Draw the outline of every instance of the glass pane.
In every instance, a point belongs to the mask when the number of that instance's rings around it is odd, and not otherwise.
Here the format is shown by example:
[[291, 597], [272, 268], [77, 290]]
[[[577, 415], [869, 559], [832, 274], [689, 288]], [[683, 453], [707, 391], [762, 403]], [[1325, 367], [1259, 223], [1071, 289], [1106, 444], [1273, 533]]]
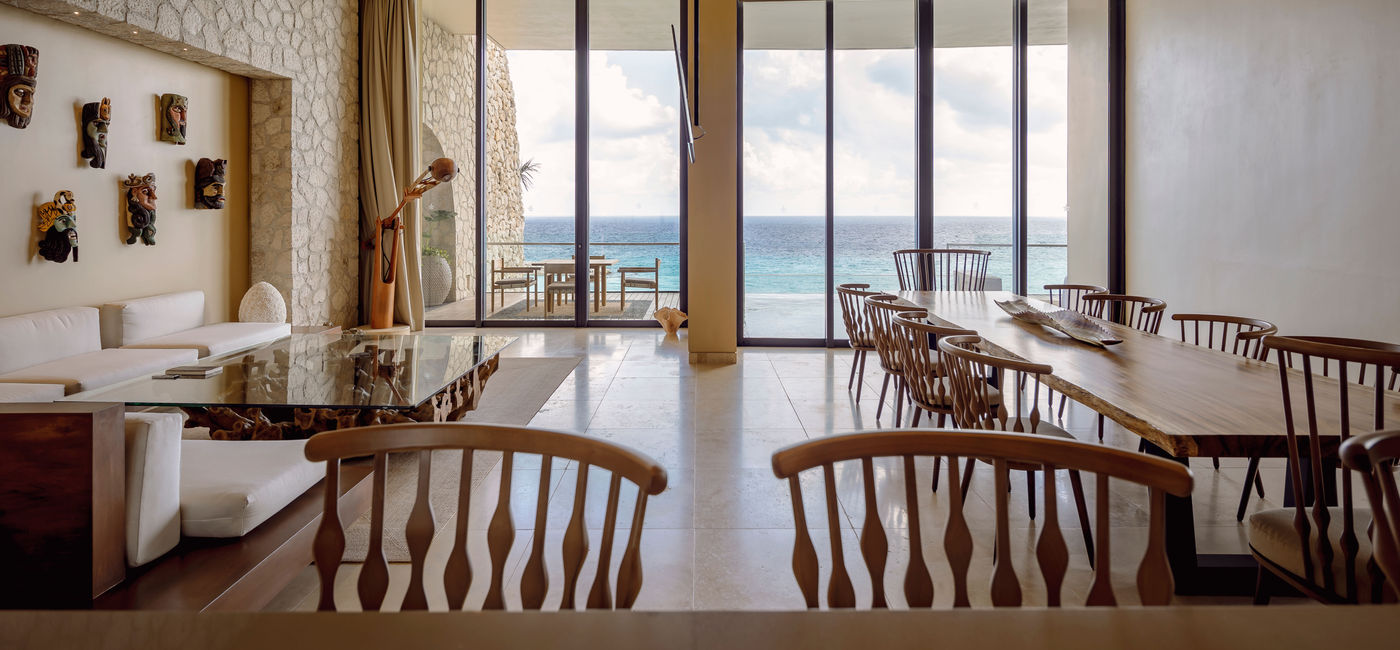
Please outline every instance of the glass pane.
[[592, 275], [588, 283], [589, 319], [650, 321], [657, 306], [679, 307], [680, 229], [679, 160], [680, 91], [670, 27], [679, 27], [679, 3], [675, 0], [616, 0], [606, 3], [593, 3], [590, 8], [589, 241]]
[[1044, 285], [1069, 282], [1067, 237], [1068, 183], [1067, 169], [1068, 153], [1068, 17], [1065, 2], [1033, 0], [1028, 7], [1032, 17], [1027, 59], [1028, 183], [1029, 244], [1028, 255], [1028, 289], [1031, 294], [1044, 294]]
[[1013, 63], [1011, 2], [983, 2], [979, 3], [935, 3], [934, 98], [934, 245], [938, 248], [971, 248], [991, 251], [986, 289], [1014, 289], [1012, 222], [1013, 174], [1012, 91]]
[[560, 3], [547, 12], [540, 12], [513, 0], [488, 0], [487, 175], [486, 227], [488, 276], [485, 280], [487, 319], [543, 319], [572, 321], [575, 313], [573, 272], [575, 199], [575, 68], [573, 3]]
[[475, 172], [476, 141], [475, 98], [476, 40], [474, 25], [437, 12], [424, 18], [419, 70], [421, 128], [420, 133], [420, 152], [423, 168], [432, 160], [442, 157], [452, 158], [458, 165], [459, 173], [452, 183], [439, 186], [426, 194], [420, 204], [422, 247], [422, 288], [427, 321], [431, 324], [457, 324], [475, 319], [476, 241], [475, 200], [477, 176]]
[[[835, 283], [864, 283], [876, 290], [897, 291], [898, 285], [891, 252], [916, 246], [917, 150], [916, 2], [912, 0], [837, 1], [834, 5], [834, 174], [835, 188], [834, 247]], [[846, 339], [839, 303], [833, 314], [833, 331], [838, 339]]]
[[825, 231], [825, 7], [821, 1], [746, 3], [743, 7], [744, 32], [743, 73], [743, 278], [744, 288], [742, 336], [750, 338], [824, 338], [826, 334]]

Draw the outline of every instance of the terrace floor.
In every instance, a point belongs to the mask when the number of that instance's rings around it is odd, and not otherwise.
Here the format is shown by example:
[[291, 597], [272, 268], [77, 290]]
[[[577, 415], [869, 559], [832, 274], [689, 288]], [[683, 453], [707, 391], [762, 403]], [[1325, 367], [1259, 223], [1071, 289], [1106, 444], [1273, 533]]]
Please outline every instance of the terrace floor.
[[[668, 469], [669, 487], [649, 501], [643, 545], [644, 583], [636, 609], [798, 609], [804, 606], [790, 567], [794, 530], [787, 485], [771, 473], [770, 454], [783, 446], [828, 435], [892, 426], [889, 408], [876, 420], [881, 374], [869, 363], [860, 401], [847, 388], [850, 350], [742, 348], [737, 365], [690, 366], [685, 337], [668, 339], [657, 329], [490, 329], [521, 338], [504, 356], [579, 356], [583, 360], [530, 423], [620, 442], [650, 454]], [[1201, 552], [1246, 553], [1245, 529], [1234, 517], [1245, 461], [1223, 458], [1221, 470], [1213, 470], [1209, 459], [1194, 459], [1196, 526]], [[1111, 511], [1115, 588], [1121, 604], [1136, 603], [1135, 569], [1145, 546], [1146, 492], [1115, 481]], [[901, 584], [908, 546], [902, 472], [886, 466], [878, 474], [881, 516], [891, 545], [885, 583], [894, 607], [903, 607]], [[992, 472], [984, 465], [975, 476], [965, 510], [976, 544], [970, 581], [974, 605], [988, 605], [993, 520]], [[944, 567], [941, 533], [947, 513], [946, 490], [930, 491], [930, 467], [923, 466], [917, 479], [926, 558], [934, 570], [935, 606], [951, 605], [951, 574]], [[836, 468], [846, 563], [861, 603], [869, 604], [870, 582], [864, 573], [857, 537], [864, 517], [860, 468], [855, 465]], [[1044, 586], [1033, 570], [1038, 523], [1027, 518], [1023, 480], [1014, 476], [1011, 515], [1016, 566], [1029, 604], [1044, 604]], [[1059, 508], [1072, 563], [1065, 590], [1065, 602], [1082, 602], [1091, 577], [1066, 479], [1060, 478]], [[519, 608], [518, 582], [532, 538], [534, 498], [519, 499], [516, 536], [507, 568], [507, 605]], [[473, 494], [469, 526], [484, 550], [484, 529], [496, 504], [500, 465]], [[315, 572], [309, 567], [272, 605], [270, 609], [303, 610], [316, 607]], [[1252, 500], [1251, 510], [1277, 507], [1284, 481], [1281, 462], [1265, 460], [1262, 472], [1269, 498]], [[1095, 414], [1072, 404], [1062, 424], [1082, 441], [1095, 441]], [[818, 472], [805, 492], [810, 526], [826, 526]], [[440, 575], [453, 535], [445, 531], [430, 549], [428, 576]], [[479, 554], [468, 609], [483, 600], [490, 568]], [[409, 565], [392, 565], [389, 604], [397, 603], [406, 587]], [[1105, 444], [1135, 450], [1138, 438], [1109, 423]], [[355, 592], [356, 564], [341, 570], [336, 588], [346, 603]], [[823, 591], [830, 558], [824, 529], [811, 531], [822, 565]], [[534, 489], [539, 472], [517, 462], [512, 485]], [[547, 507], [565, 523], [572, 499], [553, 492]], [[548, 548], [552, 587], [561, 576], [557, 542]], [[1246, 598], [1181, 598], [1183, 603], [1249, 604]], [[573, 486], [573, 467], [555, 468], [556, 485]], [[429, 602], [445, 607], [441, 582], [430, 586]], [[564, 531], [551, 528], [542, 532], [554, 541]], [[557, 587], [545, 604], [558, 603]]]
[[[589, 318], [597, 320], [632, 320], [651, 321], [656, 310], [663, 307], [680, 308], [680, 292], [661, 292], [655, 297], [651, 291], [629, 290], [624, 305], [620, 291], [608, 291], [601, 309], [594, 312], [590, 293]], [[543, 302], [536, 303], [533, 297], [527, 307], [524, 294], [516, 292], [506, 292], [503, 297], [498, 294], [497, 303], [493, 309], [489, 295], [486, 303], [489, 319], [572, 320], [574, 315], [573, 301], [569, 300], [556, 305], [551, 305], [547, 312]], [[470, 321], [475, 319], [474, 298], [469, 297], [462, 300], [431, 307], [424, 310], [428, 321]]]

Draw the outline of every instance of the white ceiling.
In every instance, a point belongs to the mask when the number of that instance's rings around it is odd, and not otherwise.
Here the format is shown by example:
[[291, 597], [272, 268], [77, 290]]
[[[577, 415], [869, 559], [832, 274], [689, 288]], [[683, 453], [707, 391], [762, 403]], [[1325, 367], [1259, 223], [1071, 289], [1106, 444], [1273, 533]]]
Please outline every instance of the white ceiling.
[[[670, 24], [679, 24], [679, 3], [672, 0], [590, 0], [590, 47], [602, 50], [671, 50]], [[487, 0], [488, 34], [507, 49], [574, 49], [574, 0]], [[835, 44], [838, 49], [872, 49], [913, 48], [915, 39], [915, 0], [836, 0], [834, 10]], [[824, 40], [824, 3], [820, 0], [787, 1], [747, 0], [745, 6], [744, 45], [751, 49], [822, 49]], [[935, 46], [940, 47], [1011, 45], [1012, 0], [935, 0]], [[1064, 44], [1067, 39], [1067, 0], [1030, 0], [1030, 44]], [[454, 33], [476, 34], [474, 0], [423, 0], [424, 15]]]

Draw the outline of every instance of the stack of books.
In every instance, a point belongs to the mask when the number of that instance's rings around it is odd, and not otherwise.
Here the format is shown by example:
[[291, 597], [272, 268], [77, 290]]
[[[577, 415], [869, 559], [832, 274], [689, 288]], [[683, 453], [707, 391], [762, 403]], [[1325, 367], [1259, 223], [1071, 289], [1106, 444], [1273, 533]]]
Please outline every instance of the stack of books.
[[188, 365], [170, 368], [165, 371], [167, 375], [184, 378], [207, 378], [221, 373], [224, 367], [220, 366], [200, 365]]

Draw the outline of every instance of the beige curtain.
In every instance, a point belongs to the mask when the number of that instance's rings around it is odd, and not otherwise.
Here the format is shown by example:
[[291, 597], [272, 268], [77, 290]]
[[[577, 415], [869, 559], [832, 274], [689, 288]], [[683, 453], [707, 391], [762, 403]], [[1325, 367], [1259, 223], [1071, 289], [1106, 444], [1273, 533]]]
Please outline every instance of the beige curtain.
[[[361, 0], [361, 92], [360, 187], [362, 232], [373, 237], [376, 219], [392, 213], [405, 189], [427, 166], [420, 160], [417, 68], [418, 0]], [[417, 331], [423, 329], [424, 309], [421, 288], [420, 236], [421, 230], [418, 203], [414, 201], [403, 212], [405, 227], [398, 256], [395, 319]], [[361, 251], [361, 306], [370, 306], [370, 287], [373, 280], [373, 251]]]

